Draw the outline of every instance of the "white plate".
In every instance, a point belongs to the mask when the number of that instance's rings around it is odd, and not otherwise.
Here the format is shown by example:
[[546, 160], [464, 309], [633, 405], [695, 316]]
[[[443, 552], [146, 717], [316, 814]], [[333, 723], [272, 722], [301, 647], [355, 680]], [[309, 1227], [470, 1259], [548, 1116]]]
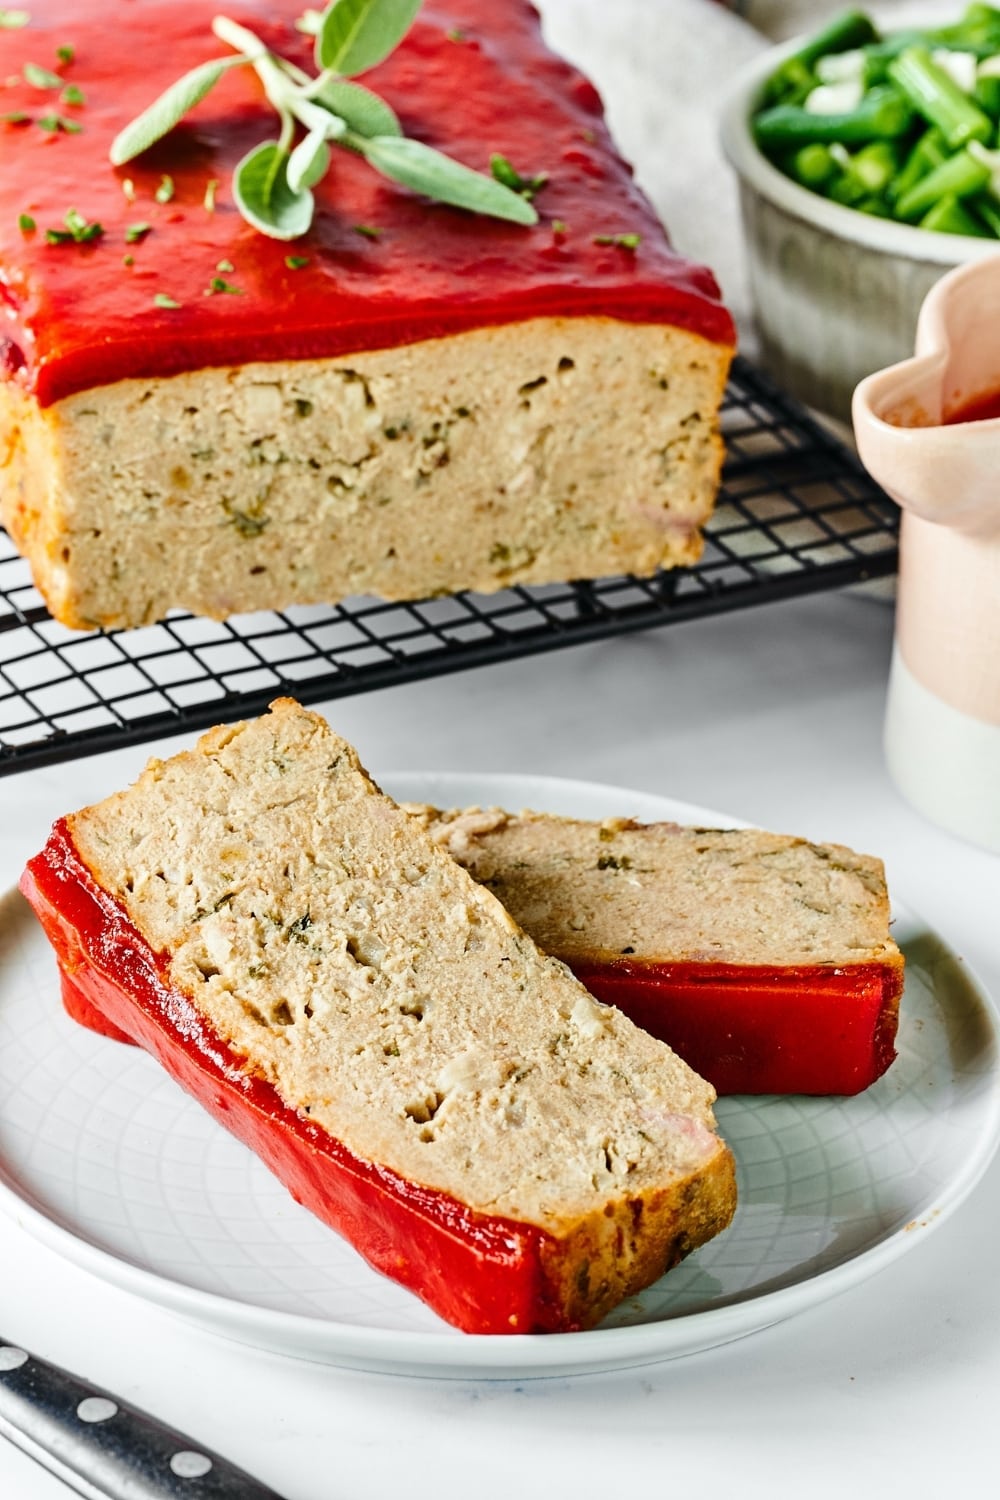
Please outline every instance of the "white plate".
[[[68, 1259], [115, 1284], [238, 1341], [329, 1363], [407, 1374], [520, 1378], [627, 1367], [672, 1358], [742, 1337], [846, 1290], [891, 1263], [957, 1207], [980, 1178], [997, 1148], [1000, 1125], [997, 1022], [990, 1003], [959, 959], [913, 915], [897, 907], [895, 932], [908, 957], [897, 1060], [882, 1081], [855, 1099], [730, 1098], [718, 1105], [719, 1124], [738, 1161], [740, 1199], [732, 1227], [592, 1332], [543, 1336], [475, 1337], [455, 1332], [407, 1292], [373, 1272], [349, 1247], [293, 1201], [252, 1154], [211, 1121], [143, 1052], [95, 1036], [69, 1020], [60, 1009], [54, 957], [24, 902], [14, 892], [0, 902], [0, 1203], [21, 1225]], [[624, 814], [726, 827], [739, 821], [650, 795], [579, 783], [525, 777], [400, 774], [383, 779], [399, 799], [540, 808], [590, 817]]]

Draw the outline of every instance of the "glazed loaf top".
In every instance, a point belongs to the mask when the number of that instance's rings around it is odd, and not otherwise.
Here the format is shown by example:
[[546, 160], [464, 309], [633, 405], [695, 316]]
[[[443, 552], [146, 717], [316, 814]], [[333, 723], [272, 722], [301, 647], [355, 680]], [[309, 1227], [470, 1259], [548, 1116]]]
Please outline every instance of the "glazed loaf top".
[[261, 720], [209, 732], [194, 750], [150, 765], [134, 787], [66, 820], [74, 845], [101, 886], [117, 898], [136, 929], [166, 961], [169, 979], [286, 1102], [354, 1152], [470, 1206], [560, 1233], [613, 1199], [639, 1197], [710, 1168], [728, 1153], [713, 1132], [713, 1090], [666, 1047], [588, 995], [561, 963], [542, 954], [500, 905], [368, 779], [351, 748], [318, 717], [283, 699]]
[[[542, 315], [595, 315], [686, 327], [719, 344], [734, 342], [733, 326], [710, 273], [675, 254], [607, 134], [598, 93], [577, 71], [547, 51], [528, 0], [431, 0], [395, 53], [364, 78], [397, 110], [407, 133], [484, 172], [498, 153], [526, 177], [547, 179], [536, 200], [541, 222], [529, 229], [432, 203], [387, 180], [348, 151], [338, 151], [333, 171], [314, 189], [318, 207], [312, 230], [293, 244], [267, 238], [248, 227], [232, 205], [229, 186], [232, 169], [250, 148], [276, 136], [276, 118], [251, 69], [232, 69], [169, 137], [122, 169], [111, 168], [107, 151], [115, 135], [185, 71], [226, 51], [209, 30], [219, 0], [134, 0], [110, 13], [98, 0], [37, 0], [24, 30], [0, 30], [0, 72], [7, 80], [0, 134], [0, 276], [11, 319], [0, 339], [0, 370], [23, 384], [44, 405], [79, 390], [129, 377], [146, 378], [255, 360], [334, 357]], [[311, 40], [294, 29], [302, 0], [244, 0], [223, 8], [292, 62], [310, 66]], [[82, 94], [82, 105], [18, 78], [25, 64], [53, 70]], [[88, 242], [48, 243], [46, 230], [63, 231], [70, 208], [103, 231]], [[221, 266], [234, 292], [211, 292]], [[128, 241], [128, 226], [149, 224], [142, 240]], [[156, 201], [166, 176], [172, 190], [167, 201]], [[308, 264], [289, 268], [289, 251]], [[26, 214], [35, 230], [18, 227]]]
[[864, 962], [902, 967], [903, 957], [889, 933], [889, 904], [882, 861], [845, 847], [752, 829], [705, 829], [666, 823], [642, 825], [627, 819], [588, 822], [528, 812], [516, 816], [495, 808], [444, 812], [416, 805], [411, 811], [436, 840], [495, 894], [542, 946], [571, 963], [627, 959], [632, 964], [691, 962], [777, 967], [846, 966]]

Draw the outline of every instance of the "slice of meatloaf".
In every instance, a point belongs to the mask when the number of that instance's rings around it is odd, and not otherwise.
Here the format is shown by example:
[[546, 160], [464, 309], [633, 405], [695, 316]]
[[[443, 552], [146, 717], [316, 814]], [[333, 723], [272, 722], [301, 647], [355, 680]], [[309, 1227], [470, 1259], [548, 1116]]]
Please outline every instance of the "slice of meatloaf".
[[511, 914], [546, 951], [562, 958], [599, 998], [611, 1001], [678, 1051], [722, 1093], [856, 1093], [876, 1080], [893, 1060], [904, 960], [889, 931], [890, 907], [882, 862], [847, 848], [754, 829], [704, 829], [668, 823], [642, 825], [626, 818], [589, 822], [528, 812], [515, 816], [494, 808], [445, 812], [417, 807], [410, 810], [450, 854], [499, 897]]
[[254, 1146], [303, 1202], [348, 1236], [374, 1265], [413, 1288], [444, 1316], [469, 1330], [523, 1332], [586, 1327], [726, 1226], [734, 1209], [733, 1157], [714, 1133], [713, 1090], [674, 1054], [614, 1009], [597, 1003], [560, 962], [542, 954], [495, 899], [371, 782], [352, 749], [317, 716], [284, 699], [259, 720], [209, 732], [192, 751], [150, 765], [134, 787], [63, 821], [24, 884], [60, 954], [71, 1005], [80, 999], [149, 1050], [225, 1124]]

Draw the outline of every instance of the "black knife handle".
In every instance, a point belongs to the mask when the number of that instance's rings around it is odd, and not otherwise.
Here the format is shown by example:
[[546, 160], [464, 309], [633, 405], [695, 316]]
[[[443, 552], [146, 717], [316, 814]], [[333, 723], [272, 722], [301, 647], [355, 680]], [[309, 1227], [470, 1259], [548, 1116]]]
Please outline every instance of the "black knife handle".
[[174, 1431], [155, 1418], [91, 1384], [0, 1339], [0, 1433], [88, 1500], [283, 1500], [278, 1494], [211, 1450]]

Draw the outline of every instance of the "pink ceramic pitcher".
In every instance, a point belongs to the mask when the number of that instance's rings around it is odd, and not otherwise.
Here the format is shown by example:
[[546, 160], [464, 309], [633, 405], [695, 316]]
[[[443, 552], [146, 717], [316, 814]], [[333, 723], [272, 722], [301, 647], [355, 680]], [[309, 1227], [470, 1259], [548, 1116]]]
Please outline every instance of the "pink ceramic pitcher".
[[887, 705], [886, 750], [890, 772], [906, 799], [937, 823], [981, 845], [1000, 852], [1000, 415], [981, 420], [963, 420], [963, 409], [980, 400], [1000, 414], [1000, 253], [951, 271], [928, 293], [919, 319], [915, 357], [866, 378], [854, 392], [853, 419], [860, 456], [867, 469], [903, 509], [895, 648]]

